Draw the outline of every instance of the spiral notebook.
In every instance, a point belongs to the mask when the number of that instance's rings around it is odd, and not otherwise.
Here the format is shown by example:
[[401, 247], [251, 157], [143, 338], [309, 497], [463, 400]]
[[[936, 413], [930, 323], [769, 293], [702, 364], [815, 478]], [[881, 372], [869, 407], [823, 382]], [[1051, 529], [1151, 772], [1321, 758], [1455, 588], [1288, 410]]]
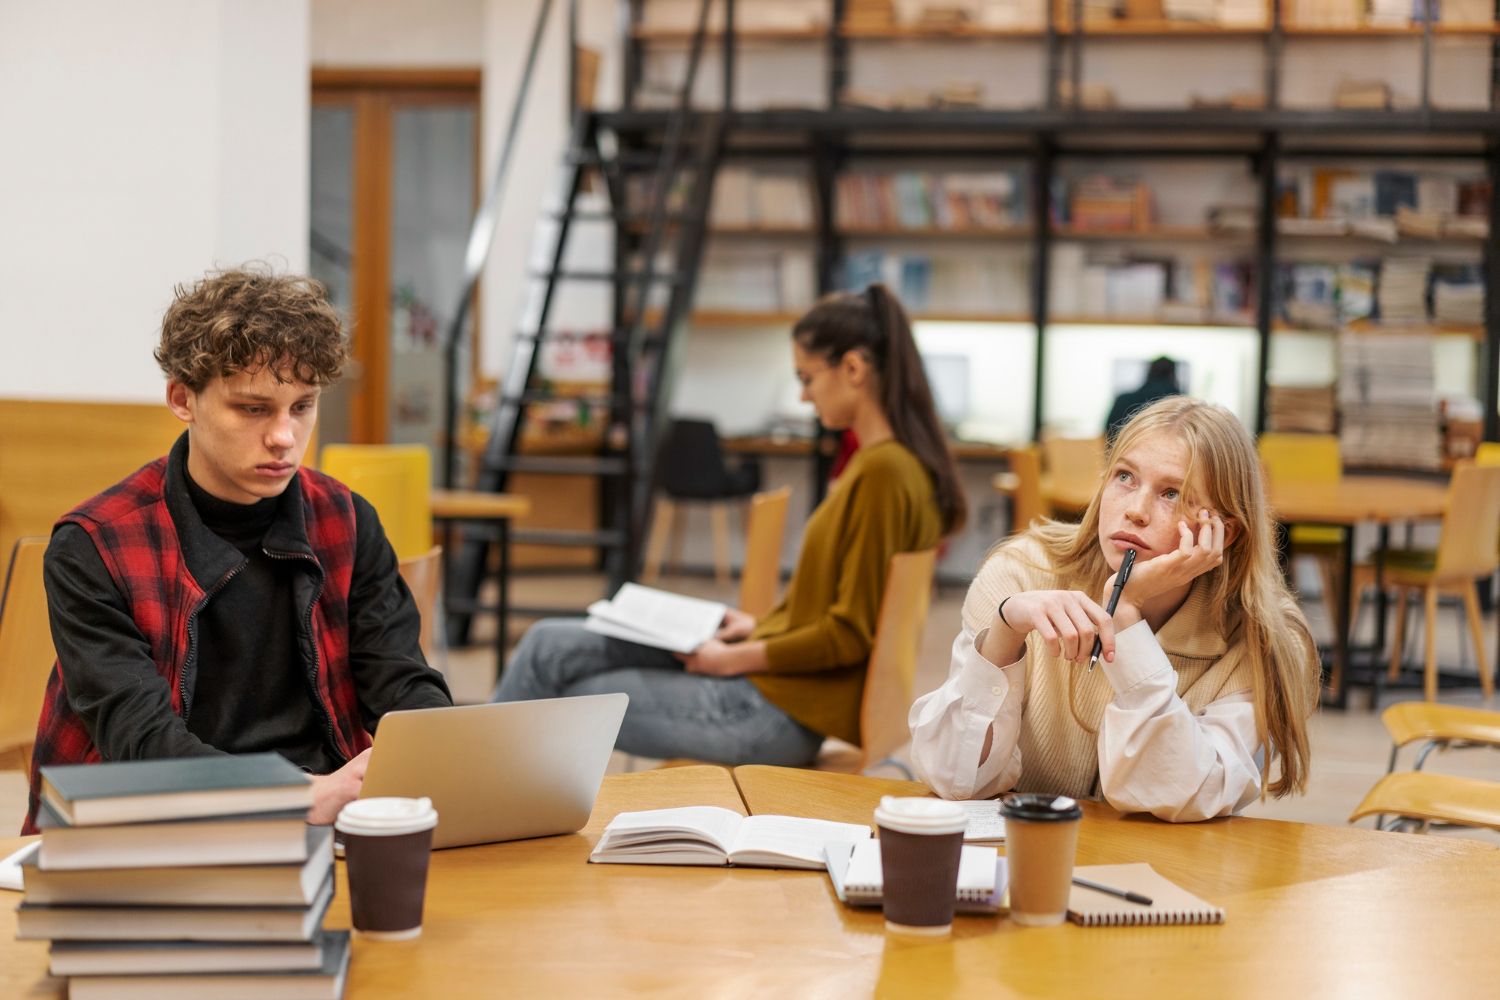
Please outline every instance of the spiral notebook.
[[1216, 924], [1225, 922], [1224, 910], [1200, 899], [1158, 873], [1146, 862], [1120, 865], [1083, 866], [1074, 868], [1074, 875], [1113, 887], [1138, 893], [1153, 900], [1149, 907], [1076, 885], [1071, 888], [1068, 917], [1072, 922], [1084, 926], [1118, 926]]
[[[870, 840], [851, 843], [833, 841], [825, 844], [828, 871], [837, 897], [850, 906], [880, 906], [882, 901], [883, 879], [879, 840]], [[997, 913], [1008, 886], [1006, 861], [993, 846], [965, 845], [962, 849], [956, 885], [956, 913]]]

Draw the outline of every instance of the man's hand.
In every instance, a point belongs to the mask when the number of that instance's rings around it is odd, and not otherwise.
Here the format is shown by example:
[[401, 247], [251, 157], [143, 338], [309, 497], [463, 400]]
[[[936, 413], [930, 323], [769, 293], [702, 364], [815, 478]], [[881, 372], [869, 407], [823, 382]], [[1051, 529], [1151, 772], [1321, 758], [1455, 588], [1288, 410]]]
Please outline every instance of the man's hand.
[[755, 617], [743, 611], [731, 608], [726, 611], [720, 627], [714, 635], [715, 639], [725, 643], [732, 643], [748, 639], [755, 629], [757, 622]]
[[367, 748], [333, 774], [313, 776], [313, 804], [308, 813], [307, 822], [314, 825], [331, 825], [343, 807], [359, 796], [372, 748]]

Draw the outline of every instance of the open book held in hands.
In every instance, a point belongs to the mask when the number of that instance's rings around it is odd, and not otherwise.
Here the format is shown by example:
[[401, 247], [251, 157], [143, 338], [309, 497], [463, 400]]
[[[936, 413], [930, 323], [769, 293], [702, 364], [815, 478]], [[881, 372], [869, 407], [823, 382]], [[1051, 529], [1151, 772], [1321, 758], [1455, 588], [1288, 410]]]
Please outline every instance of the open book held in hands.
[[688, 597], [626, 582], [611, 600], [595, 602], [589, 606], [585, 629], [595, 633], [677, 653], [689, 654], [713, 636], [721, 625], [727, 609], [725, 604]]
[[853, 842], [870, 839], [871, 832], [868, 826], [813, 819], [768, 815], [746, 817], [722, 807], [704, 806], [620, 813], [609, 823], [589, 859], [595, 863], [698, 865], [733, 865], [823, 870], [826, 865], [825, 845], [832, 841]]

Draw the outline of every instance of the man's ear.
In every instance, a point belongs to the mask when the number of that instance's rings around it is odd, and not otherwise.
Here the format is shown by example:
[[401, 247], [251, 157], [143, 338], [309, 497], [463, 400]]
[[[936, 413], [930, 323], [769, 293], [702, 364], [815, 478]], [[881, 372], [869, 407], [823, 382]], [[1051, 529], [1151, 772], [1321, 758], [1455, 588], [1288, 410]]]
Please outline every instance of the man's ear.
[[196, 402], [196, 394], [183, 383], [173, 380], [167, 383], [166, 399], [168, 407], [179, 420], [190, 425], [194, 422], [194, 410]]

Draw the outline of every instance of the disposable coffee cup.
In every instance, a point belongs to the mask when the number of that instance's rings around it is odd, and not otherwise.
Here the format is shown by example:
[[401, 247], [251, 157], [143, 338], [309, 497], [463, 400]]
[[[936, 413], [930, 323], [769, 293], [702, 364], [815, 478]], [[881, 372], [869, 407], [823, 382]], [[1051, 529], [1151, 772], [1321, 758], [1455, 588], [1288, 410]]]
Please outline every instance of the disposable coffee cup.
[[1010, 917], [1013, 922], [1027, 926], [1052, 926], [1062, 923], [1066, 916], [1082, 809], [1073, 798], [1051, 794], [1020, 793], [1004, 796], [1000, 808], [1005, 821], [1007, 863], [1009, 872]]
[[967, 817], [962, 808], [951, 802], [929, 798], [884, 796], [874, 814], [880, 837], [883, 887], [882, 903], [887, 929], [894, 932], [938, 936], [950, 933], [955, 908], [958, 871]]
[[353, 930], [362, 937], [379, 940], [406, 940], [420, 936], [431, 841], [438, 818], [429, 798], [380, 797], [356, 800], [343, 807], [334, 825], [344, 838]]

